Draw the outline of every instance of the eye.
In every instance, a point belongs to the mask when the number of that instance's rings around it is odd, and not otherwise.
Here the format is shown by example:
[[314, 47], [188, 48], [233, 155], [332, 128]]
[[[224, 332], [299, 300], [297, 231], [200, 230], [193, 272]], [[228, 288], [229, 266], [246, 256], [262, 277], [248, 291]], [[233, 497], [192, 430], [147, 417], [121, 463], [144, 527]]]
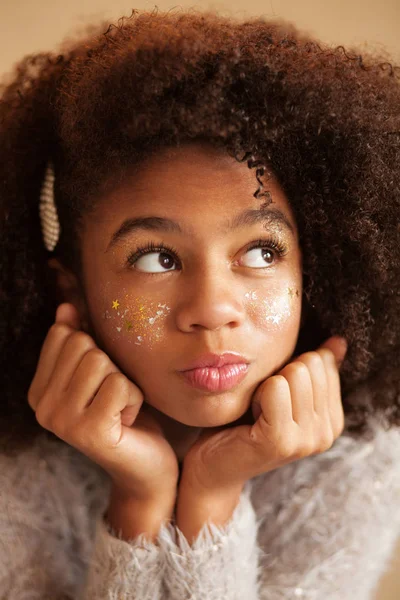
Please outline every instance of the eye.
[[287, 248], [281, 241], [274, 238], [269, 239], [263, 239], [257, 240], [251, 244], [241, 262], [245, 266], [252, 268], [267, 268], [274, 265], [286, 252]]
[[273, 264], [274, 260], [274, 254], [269, 249], [265, 248], [256, 248], [247, 252], [244, 261], [244, 265], [253, 268], [264, 268], [269, 265]]
[[143, 247], [139, 247], [133, 254], [128, 257], [128, 263], [138, 270], [148, 273], [159, 273], [176, 270], [173, 266], [177, 263], [175, 256], [176, 252], [175, 250], [164, 245], [157, 246], [150, 242], [149, 244]]
[[168, 254], [164, 252], [151, 252], [141, 257], [136, 261], [135, 266], [136, 269], [146, 272], [162, 272], [166, 270], [175, 270], [172, 267], [174, 263], [174, 259]]
[[[150, 241], [146, 246], [140, 247], [128, 257], [127, 261], [130, 266], [139, 271], [150, 274], [163, 273], [176, 270], [179, 263], [177, 250], [163, 243], [156, 245]], [[235, 263], [252, 268], [268, 268], [274, 265], [287, 251], [286, 245], [274, 237], [270, 237], [267, 239], [260, 239], [253, 242], [246, 250], [245, 257]]]

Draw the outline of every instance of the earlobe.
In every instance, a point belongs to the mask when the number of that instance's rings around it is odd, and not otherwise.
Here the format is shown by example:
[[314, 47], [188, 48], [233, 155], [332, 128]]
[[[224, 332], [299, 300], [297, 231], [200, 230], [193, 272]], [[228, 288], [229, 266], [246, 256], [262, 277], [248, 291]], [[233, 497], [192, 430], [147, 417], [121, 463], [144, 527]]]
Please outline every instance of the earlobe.
[[77, 277], [71, 270], [66, 267], [56, 258], [50, 258], [48, 264], [54, 275], [57, 298], [59, 303], [66, 302], [73, 304], [78, 312], [81, 324], [82, 331], [88, 331], [88, 327], [87, 310], [86, 305], [82, 291], [81, 286]]

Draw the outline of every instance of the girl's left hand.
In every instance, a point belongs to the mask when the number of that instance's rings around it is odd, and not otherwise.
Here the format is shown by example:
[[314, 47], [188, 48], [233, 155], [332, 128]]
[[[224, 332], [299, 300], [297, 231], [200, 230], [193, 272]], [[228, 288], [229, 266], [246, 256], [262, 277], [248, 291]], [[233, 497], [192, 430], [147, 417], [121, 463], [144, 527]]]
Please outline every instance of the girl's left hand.
[[228, 428], [221, 427], [203, 432], [184, 458], [181, 483], [196, 493], [213, 494], [238, 489], [249, 479], [299, 459], [327, 451], [344, 430], [344, 415], [341, 397], [339, 369], [347, 350], [345, 339], [334, 335], [323, 343], [318, 350], [304, 353], [295, 358], [276, 374], [263, 381], [254, 393], [252, 408], [256, 421], [253, 425], [244, 425]]

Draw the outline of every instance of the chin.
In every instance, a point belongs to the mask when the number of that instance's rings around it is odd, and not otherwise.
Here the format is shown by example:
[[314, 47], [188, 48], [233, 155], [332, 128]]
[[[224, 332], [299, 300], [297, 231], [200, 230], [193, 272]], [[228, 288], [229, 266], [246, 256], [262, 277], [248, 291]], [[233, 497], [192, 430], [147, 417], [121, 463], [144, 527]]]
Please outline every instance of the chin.
[[240, 402], [237, 397], [222, 396], [206, 397], [192, 402], [190, 408], [190, 412], [182, 410], [178, 412], [168, 413], [170, 417], [183, 424], [194, 427], [207, 428], [218, 427], [234, 423], [243, 417], [248, 413], [250, 400], [244, 403], [242, 398]]

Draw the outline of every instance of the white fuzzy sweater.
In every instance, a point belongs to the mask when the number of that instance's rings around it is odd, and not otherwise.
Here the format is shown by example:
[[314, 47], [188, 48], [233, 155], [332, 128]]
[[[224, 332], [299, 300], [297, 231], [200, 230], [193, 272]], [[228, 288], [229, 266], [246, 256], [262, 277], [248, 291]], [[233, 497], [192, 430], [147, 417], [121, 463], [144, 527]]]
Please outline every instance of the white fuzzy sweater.
[[385, 431], [379, 421], [373, 419], [374, 441], [356, 440], [344, 432], [326, 453], [303, 459], [256, 478], [247, 483], [235, 512], [225, 527], [204, 526], [193, 546], [189, 546], [182, 533], [171, 524], [162, 527], [156, 544], [143, 541], [140, 537], [128, 542], [118, 538], [103, 519], [108, 503], [111, 481], [106, 473], [82, 454], [63, 442], [41, 436], [28, 451], [21, 452], [15, 457], [0, 456], [0, 600], [114, 600], [118, 599], [133, 600], [361, 600], [372, 599], [379, 579], [386, 568], [400, 530], [400, 429]]

